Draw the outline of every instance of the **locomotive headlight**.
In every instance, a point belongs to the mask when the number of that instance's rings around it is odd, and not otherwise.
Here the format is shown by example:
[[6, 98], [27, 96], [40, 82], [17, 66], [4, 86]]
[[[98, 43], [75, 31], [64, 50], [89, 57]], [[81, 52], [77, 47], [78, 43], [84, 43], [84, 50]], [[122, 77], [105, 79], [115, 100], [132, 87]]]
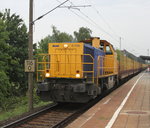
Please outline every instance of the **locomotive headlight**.
[[64, 44], [64, 48], [67, 48], [68, 46], [68, 44]]
[[50, 77], [50, 73], [46, 73], [45, 76], [46, 77]]
[[80, 74], [76, 74], [76, 78], [80, 78]]

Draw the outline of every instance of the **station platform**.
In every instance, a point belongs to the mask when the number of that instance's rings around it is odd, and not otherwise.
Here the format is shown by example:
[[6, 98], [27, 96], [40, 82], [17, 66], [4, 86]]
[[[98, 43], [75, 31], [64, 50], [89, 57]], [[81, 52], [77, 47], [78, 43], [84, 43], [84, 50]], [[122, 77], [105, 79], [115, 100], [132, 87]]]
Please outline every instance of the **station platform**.
[[78, 118], [66, 127], [67, 128], [150, 128], [150, 72], [142, 72], [136, 76], [131, 79], [120, 87], [104, 98], [94, 106], [84, 113]]

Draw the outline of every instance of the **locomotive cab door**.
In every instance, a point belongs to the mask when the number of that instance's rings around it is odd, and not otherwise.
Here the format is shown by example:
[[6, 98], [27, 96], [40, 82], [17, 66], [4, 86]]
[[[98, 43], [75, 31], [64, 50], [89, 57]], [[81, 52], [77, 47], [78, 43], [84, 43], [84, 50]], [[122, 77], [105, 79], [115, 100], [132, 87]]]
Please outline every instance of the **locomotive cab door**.
[[105, 53], [104, 62], [103, 60], [104, 64], [103, 71], [103, 76], [105, 79], [105, 84], [107, 88], [108, 89], [112, 88], [114, 85], [117, 77], [118, 69], [117, 55], [112, 45], [108, 42], [104, 40], [101, 40], [100, 43], [100, 49], [104, 51]]
[[117, 55], [112, 45], [108, 42], [104, 40], [101, 40], [100, 47], [101, 49], [102, 47], [105, 53], [104, 62], [104, 75], [112, 75], [110, 74], [114, 75], [112, 74], [117, 74]]

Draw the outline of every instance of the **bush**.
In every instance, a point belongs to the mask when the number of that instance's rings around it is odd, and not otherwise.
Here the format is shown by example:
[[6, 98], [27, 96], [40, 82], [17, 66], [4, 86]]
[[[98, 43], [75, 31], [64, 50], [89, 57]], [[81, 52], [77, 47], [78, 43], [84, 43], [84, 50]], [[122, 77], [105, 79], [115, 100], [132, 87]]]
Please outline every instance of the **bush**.
[[9, 105], [11, 100], [9, 102], [9, 98], [7, 98], [11, 96], [11, 85], [9, 81], [9, 79], [4, 71], [0, 71], [0, 106], [2, 109], [6, 110]]

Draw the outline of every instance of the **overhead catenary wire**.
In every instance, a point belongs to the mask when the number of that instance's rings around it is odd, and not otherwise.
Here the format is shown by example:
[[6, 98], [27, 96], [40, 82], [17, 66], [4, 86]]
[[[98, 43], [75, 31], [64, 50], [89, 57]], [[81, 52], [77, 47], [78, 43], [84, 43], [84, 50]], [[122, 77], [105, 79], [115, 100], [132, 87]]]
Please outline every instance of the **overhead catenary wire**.
[[119, 41], [115, 39], [111, 34], [106, 31], [100, 26], [98, 25], [100, 24], [98, 24], [88, 16], [82, 12], [80, 10], [80, 12], [92, 22], [94, 23], [92, 24], [94, 24], [102, 31], [106, 34], [108, 35], [116, 41], [118, 42]]
[[33, 25], [37, 20], [39, 20], [51, 12], [58, 8], [62, 5], [69, 1], [70, 0], [67, 0], [63, 2], [49, 11], [39, 17], [32, 22]]
[[[89, 22], [87, 23], [91, 24], [91, 22], [85, 18], [76, 13], [75, 11], [71, 10], [72, 8], [68, 8], [67, 6], [67, 10], [68, 9], [77, 16], [86, 22]], [[55, 0], [60, 3], [62, 3], [58, 0]], [[75, 8], [73, 8], [73, 9], [74, 9]]]
[[[104, 33], [108, 35], [114, 40], [118, 42], [120, 41], [116, 39], [111, 35], [111, 34], [106, 31], [93, 20], [88, 16], [85, 14], [79, 9], [78, 10], [85, 18], [86, 16], [86, 19], [82, 17], [78, 14], [71, 10], [73, 8], [68, 8], [69, 10], [83, 20], [89, 23], [90, 25], [91, 23], [94, 27], [99, 28], [99, 30], [103, 31]], [[73, 6], [75, 6], [70, 0], [69, 1], [71, 5], [70, 7]], [[61, 1], [57, 0], [56, 1], [60, 3], [60, 2]]]
[[[51, 12], [60, 7], [65, 7], [65, 6], [61, 6], [64, 4], [69, 1], [71, 5], [74, 5], [72, 6], [66, 6], [66, 9], [67, 8], [73, 13], [83, 20], [89, 23], [90, 25], [92, 21], [93, 24], [91, 24], [96, 26], [97, 29], [97, 27], [102, 31], [118, 42], [119, 41], [114, 38], [113, 37], [110, 33], [107, 32], [94, 21], [88, 16], [85, 14], [79, 9], [78, 10], [84, 17], [82, 17], [78, 14], [71, 10], [72, 7], [86, 7], [91, 5], [81, 6], [76, 6], [69, 0], [67, 0], [61, 3], [59, 0], [55, 0], [58, 1], [60, 4], [51, 10], [39, 17], [32, 22], [33, 25], [37, 20], [39, 20]], [[83, 18], [86, 17], [88, 19]]]
[[83, 20], [89, 23], [90, 24], [92, 23], [88, 21], [88, 20], [81, 16], [76, 13], [75, 11], [71, 10], [70, 11]]
[[[91, 22], [93, 23], [93, 25], [97, 26], [95, 27], [100, 29], [98, 30], [100, 30], [111, 37], [112, 39], [118, 42], [120, 41], [116, 39], [111, 35], [111, 34], [106, 31], [100, 26], [98, 25], [100, 24], [98, 24], [87, 15], [80, 10], [78, 10], [79, 12]], [[74, 5], [73, 2], [72, 2], [69, 0], [70, 4], [73, 5]], [[57, 0], [57, 1], [58, 1], [59, 0]]]
[[[92, 6], [92, 8], [98, 15], [103, 21], [107, 26], [113, 33], [113, 34], [119, 38], [120, 36], [117, 34], [116, 33], [114, 30], [104, 17], [101, 12], [103, 12], [99, 9], [98, 9], [94, 6]], [[90, 3], [92, 1], [88, 0], [86, 0]]]
[[[94, 9], [96, 13], [100, 16], [103, 21], [113, 33], [113, 34], [119, 38], [124, 39], [123, 37], [117, 34], [116, 33], [109, 23], [107, 21], [102, 14], [103, 13], [99, 13], [102, 12], [99, 8], [98, 10], [95, 6], [94, 7], [92, 3], [92, 5], [93, 11]], [[129, 44], [132, 45], [135, 49], [136, 46], [137, 45]], [[128, 46], [127, 45], [128, 49], [132, 48], [129, 46]], [[87, 0], [90, 4], [91, 2], [90, 0]], [[133, 50], [128, 50], [131, 52], [133, 52]], [[93, 2], [95, 1], [91, 1]], [[100, 11], [99, 12], [99, 10], [100, 10]], [[119, 45], [120, 45], [120, 44], [119, 43]], [[118, 48], [119, 50], [119, 47]], [[137, 49], [137, 48], [136, 47], [136, 49]]]
[[58, 8], [62, 8], [75, 9], [80, 10], [79, 7], [82, 8], [80, 7], [85, 7], [83, 8], [87, 7], [91, 7], [91, 5], [81, 5], [75, 6], [69, 5], [71, 6], [61, 6]]

